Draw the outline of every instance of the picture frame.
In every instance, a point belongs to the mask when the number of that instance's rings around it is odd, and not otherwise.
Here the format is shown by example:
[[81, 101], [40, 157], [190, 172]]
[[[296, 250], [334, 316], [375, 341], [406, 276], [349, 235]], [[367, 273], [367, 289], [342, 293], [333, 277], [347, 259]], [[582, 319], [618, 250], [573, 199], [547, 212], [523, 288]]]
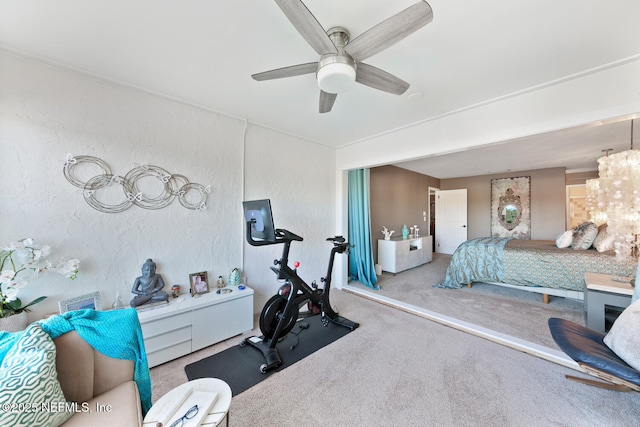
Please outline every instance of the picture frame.
[[207, 271], [200, 272], [189, 274], [190, 292], [192, 296], [203, 294], [210, 292]]
[[103, 310], [102, 309], [102, 302], [100, 292], [96, 291], [96, 292], [91, 293], [71, 298], [65, 300], [59, 301], [59, 308], [60, 314], [70, 311], [80, 310], [85, 309], [91, 309], [99, 311]]

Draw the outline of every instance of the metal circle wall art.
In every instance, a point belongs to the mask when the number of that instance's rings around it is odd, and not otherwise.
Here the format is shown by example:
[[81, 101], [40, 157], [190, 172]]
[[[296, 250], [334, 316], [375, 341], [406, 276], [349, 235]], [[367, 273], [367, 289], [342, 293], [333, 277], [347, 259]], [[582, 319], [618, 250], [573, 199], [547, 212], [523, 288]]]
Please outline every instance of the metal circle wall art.
[[[90, 156], [73, 156], [69, 154], [63, 168], [65, 178], [73, 185], [77, 187], [87, 203], [96, 210], [107, 213], [116, 213], [125, 211], [133, 205], [146, 209], [156, 210], [166, 207], [177, 197], [181, 205], [188, 209], [202, 211], [206, 210], [207, 198], [211, 191], [211, 187], [191, 182], [183, 175], [173, 174], [158, 166], [138, 164], [123, 176], [113, 175], [108, 165], [101, 159]], [[84, 181], [78, 177], [77, 170], [78, 166], [83, 164], [95, 166], [102, 172]], [[121, 196], [111, 194], [108, 198], [106, 193], [115, 186], [121, 187], [122, 192]], [[150, 185], [159, 189], [155, 194], [151, 192]], [[148, 185], [141, 185], [144, 181]]]

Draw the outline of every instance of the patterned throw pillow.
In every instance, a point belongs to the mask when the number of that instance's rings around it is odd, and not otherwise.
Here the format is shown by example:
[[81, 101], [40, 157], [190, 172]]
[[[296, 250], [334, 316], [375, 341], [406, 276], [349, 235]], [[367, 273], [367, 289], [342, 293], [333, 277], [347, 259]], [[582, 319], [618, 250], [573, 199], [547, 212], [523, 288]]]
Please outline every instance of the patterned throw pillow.
[[56, 351], [55, 345], [49, 336], [38, 323], [32, 323], [23, 333], [12, 348], [7, 352], [0, 366], [0, 426], [59, 426], [71, 417], [74, 413], [66, 412], [66, 401], [59, 383], [55, 366]]
[[574, 235], [572, 246], [573, 249], [581, 250], [585, 250], [589, 249], [592, 245], [597, 235], [598, 231], [598, 227], [594, 223], [590, 222], [584, 222], [573, 229]]

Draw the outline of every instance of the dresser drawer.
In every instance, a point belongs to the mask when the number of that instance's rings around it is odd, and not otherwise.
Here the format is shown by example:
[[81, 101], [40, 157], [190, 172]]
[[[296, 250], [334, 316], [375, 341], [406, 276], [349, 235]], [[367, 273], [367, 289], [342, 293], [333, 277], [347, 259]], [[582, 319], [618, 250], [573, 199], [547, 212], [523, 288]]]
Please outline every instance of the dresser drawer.
[[191, 340], [192, 330], [191, 325], [181, 327], [177, 327], [172, 330], [167, 330], [157, 335], [144, 339], [145, 349], [147, 353], [155, 352], [172, 346], [179, 343], [188, 342], [191, 347]]
[[146, 349], [147, 353], [148, 365], [150, 368], [169, 361], [180, 357], [190, 353], [191, 351], [191, 344], [190, 339], [188, 342], [184, 342], [172, 345], [163, 349], [156, 351], [152, 352]]
[[169, 317], [145, 322], [141, 322], [141, 326], [145, 342], [151, 338], [168, 333], [168, 332], [191, 326], [191, 313], [189, 312], [179, 314]]

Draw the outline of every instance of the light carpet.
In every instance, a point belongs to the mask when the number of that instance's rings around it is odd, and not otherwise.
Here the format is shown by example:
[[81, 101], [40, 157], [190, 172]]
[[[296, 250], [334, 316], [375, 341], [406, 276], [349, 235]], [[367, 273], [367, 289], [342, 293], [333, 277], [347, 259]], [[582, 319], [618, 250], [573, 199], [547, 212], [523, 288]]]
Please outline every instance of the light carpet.
[[[591, 387], [566, 380], [563, 375], [575, 371], [395, 309], [345, 292], [335, 291], [332, 295], [332, 304], [342, 315], [361, 324], [358, 329], [233, 398], [230, 410], [230, 426], [374, 426], [391, 425], [414, 426], [627, 426], [636, 425], [640, 415], [640, 394], [615, 392]], [[151, 370], [154, 401], [171, 388], [185, 382], [184, 365], [238, 343], [243, 337], [237, 337]]]
[[379, 291], [374, 291], [359, 283], [353, 283], [349, 286], [375, 296], [383, 296], [464, 321], [549, 348], [558, 349], [549, 332], [547, 321], [550, 317], [559, 317], [585, 325], [583, 302], [566, 298], [550, 296], [549, 304], [543, 304], [541, 294], [484, 283], [476, 283], [470, 288], [450, 289], [434, 288], [433, 285], [443, 282], [451, 255], [434, 254], [433, 262], [398, 274], [384, 273], [378, 278]]

